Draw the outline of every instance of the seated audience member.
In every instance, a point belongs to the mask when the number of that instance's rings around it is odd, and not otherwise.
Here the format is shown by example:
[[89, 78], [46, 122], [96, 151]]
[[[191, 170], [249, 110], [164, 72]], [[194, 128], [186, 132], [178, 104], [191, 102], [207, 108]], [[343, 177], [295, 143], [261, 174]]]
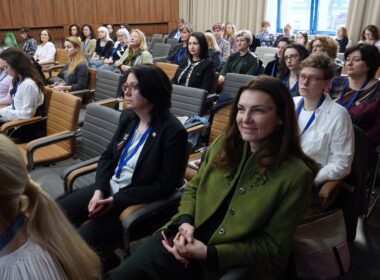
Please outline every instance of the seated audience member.
[[11, 104], [11, 98], [10, 93], [9, 93], [12, 81], [12, 76], [10, 75], [5, 71], [4, 70], [2, 66], [0, 64], [0, 105], [7, 105]]
[[216, 71], [220, 71], [223, 61], [221, 55], [219, 47], [216, 42], [215, 38], [212, 32], [205, 32], [204, 34], [207, 40], [208, 46], [208, 59], [209, 59], [214, 62], [214, 67]]
[[253, 271], [250, 279], [258, 279], [258, 275], [270, 278], [270, 262], [272, 258], [289, 252], [293, 234], [307, 207], [313, 180], [318, 168], [315, 162], [303, 153], [299, 141], [297, 122], [293, 102], [287, 88], [276, 78], [265, 76], [259, 76], [240, 89], [233, 105], [226, 132], [212, 143], [197, 174], [184, 189], [178, 212], [166, 226], [150, 238], [119, 267], [111, 273], [110, 279], [156, 279], [157, 275], [164, 279], [220, 279], [226, 271], [241, 266], [251, 266]]
[[304, 152], [319, 164], [320, 169], [315, 179], [315, 186], [318, 187], [323, 183], [330, 180], [338, 180], [342, 179], [349, 174], [353, 158], [354, 146], [354, 138], [352, 122], [346, 109], [333, 101], [330, 96], [324, 94], [330, 83], [335, 73], [335, 65], [332, 59], [325, 54], [315, 54], [310, 56], [301, 62], [301, 68], [299, 80], [299, 91], [301, 96], [294, 98], [299, 127], [301, 135], [301, 145]]
[[214, 68], [214, 64], [211, 60], [207, 59], [208, 49], [207, 39], [203, 33], [199, 32], [196, 32], [191, 34], [187, 45], [188, 57], [187, 61], [183, 61], [178, 67], [174, 76], [171, 83], [189, 87], [200, 88], [210, 92], [213, 87], [215, 74]]
[[37, 49], [34, 55], [34, 59], [40, 64], [48, 63], [50, 62], [54, 62], [56, 51], [55, 45], [52, 42], [52, 38], [48, 31], [48, 30], [45, 29], [41, 31], [40, 36], [40, 41], [39, 39], [40, 44]]
[[118, 61], [116, 61], [115, 66], [119, 68], [122, 73], [126, 72], [128, 70], [132, 67], [139, 64], [153, 64], [153, 58], [147, 47], [145, 35], [141, 30], [137, 29], [132, 29], [130, 36], [130, 41], [129, 39], [128, 47]]
[[109, 37], [114, 41], [112, 42], [116, 42], [117, 38], [116, 33], [114, 31], [114, 26], [111, 24], [105, 24], [104, 27], [106, 27], [108, 31]]
[[299, 79], [300, 65], [303, 60], [309, 56], [309, 52], [307, 50], [303, 45], [291, 43], [286, 48], [283, 56], [280, 61], [280, 65], [278, 71], [278, 77], [287, 87], [289, 89], [292, 96], [299, 96]]
[[90, 59], [94, 53], [95, 51], [96, 45], [96, 41], [94, 32], [92, 26], [88, 24], [86, 24], [82, 26], [81, 33], [80, 38], [81, 36], [82, 49], [86, 57]]
[[224, 25], [221, 23], [217, 23], [213, 25], [212, 30], [217, 43], [221, 52], [221, 55], [224, 62], [226, 62], [230, 55], [231, 51], [230, 42], [223, 38], [224, 30]]
[[375, 46], [366, 44], [359, 44], [354, 46], [347, 48], [345, 54], [345, 66], [348, 77], [339, 76], [333, 79], [330, 92], [332, 98], [336, 98], [336, 101], [347, 109], [350, 114], [354, 125], [356, 125], [366, 133], [369, 148], [373, 150], [380, 145], [380, 81], [374, 77], [380, 65], [380, 54]]
[[190, 35], [193, 31], [191, 25], [189, 24], [182, 24], [181, 29], [180, 42], [172, 47], [169, 52], [167, 60], [171, 63], [180, 65], [182, 61], [186, 61], [188, 57], [187, 54], [187, 45]]
[[236, 42], [236, 34], [237, 30], [235, 24], [228, 22], [227, 24], [226, 22], [225, 30], [224, 39], [230, 42], [230, 53], [233, 53], [238, 51], [237, 45]]
[[270, 32], [270, 22], [268, 21], [263, 21], [261, 24], [262, 30], [263, 31], [256, 35], [256, 38], [260, 40], [260, 43], [262, 47], [271, 47], [274, 45], [276, 38], [274, 34]]
[[73, 24], [69, 26], [69, 37], [73, 36], [79, 38], [77, 39], [81, 40], [80, 34], [80, 30], [81, 30], [79, 25], [75, 24]]
[[320, 53], [326, 53], [330, 58], [334, 59], [336, 66], [336, 76], [340, 75], [343, 66], [343, 62], [338, 59], [337, 58], [338, 44], [333, 38], [326, 36], [316, 36], [310, 41], [309, 46], [309, 51], [311, 54]]
[[348, 33], [347, 34], [347, 29], [345, 26], [341, 25], [337, 27], [336, 32], [336, 37], [335, 39], [339, 46], [339, 48], [338, 52], [340, 53], [344, 53], [347, 46], [348, 46], [349, 42]]
[[115, 42], [114, 46], [110, 55], [104, 59], [104, 63], [100, 68], [99, 66], [98, 71], [113, 71], [116, 69], [115, 62], [121, 58], [125, 51], [128, 47], [128, 44], [130, 36], [128, 30], [124, 28], [120, 28], [116, 33], [117, 37], [117, 41]]
[[180, 18], [179, 18], [176, 23], [177, 23], [177, 27], [175, 28], [169, 33], [168, 38], [179, 39], [180, 39], [181, 35], [181, 29], [182, 27], [185, 23], [184, 19]]
[[357, 43], [362, 43], [371, 45], [375, 45], [378, 49], [380, 52], [380, 38], [379, 31], [376, 25], [367, 25], [362, 32], [361, 40]]
[[249, 47], [253, 39], [252, 33], [248, 30], [240, 30], [236, 36], [237, 44], [239, 51], [231, 55], [223, 66], [219, 76], [218, 83], [220, 87], [223, 85], [226, 73], [235, 73], [251, 75], [257, 75], [259, 68], [259, 60], [255, 54], [249, 51]]
[[96, 40], [96, 44], [95, 51], [92, 56], [91, 60], [89, 62], [89, 67], [96, 68], [97, 68], [103, 65], [105, 57], [109, 57], [109, 56], [112, 52], [112, 50], [114, 43], [112, 39], [110, 37], [107, 28], [103, 26], [102, 26], [98, 28], [98, 39]]
[[264, 72], [264, 74], [269, 75], [273, 77], [277, 77], [277, 74], [280, 63], [280, 60], [283, 58], [284, 52], [287, 46], [292, 42], [291, 39], [287, 38], [288, 37], [284, 37], [280, 39], [277, 44], [277, 51], [275, 55], [275, 59], [269, 62], [266, 66]]
[[[81, 47], [81, 41], [76, 37], [67, 37], [64, 44], [65, 48], [65, 51], [69, 59], [69, 63], [64, 66], [58, 75], [61, 80], [53, 79], [54, 85], [52, 85], [53, 89], [59, 91], [72, 91], [81, 90], [87, 88], [87, 86], [89, 75], [89, 71], [87, 61]], [[49, 82], [51, 81], [49, 78]]]
[[292, 34], [292, 27], [289, 23], [285, 25], [283, 29], [283, 34], [278, 35], [275, 42], [273, 46], [276, 47], [277, 47], [280, 40], [280, 39], [284, 38], [288, 38], [290, 40], [294, 39], [294, 36]]
[[[138, 65], [128, 70], [122, 87], [128, 106], [121, 114], [118, 128], [111, 142], [103, 153], [98, 164], [96, 180], [93, 185], [83, 188], [63, 198], [59, 202], [70, 221], [79, 228], [79, 232], [86, 241], [102, 255], [105, 266], [107, 265], [104, 249], [108, 245], [122, 240], [122, 227], [119, 216], [126, 207], [136, 204], [152, 202], [170, 196], [175, 189], [181, 186], [187, 161], [187, 132], [178, 119], [169, 112], [172, 87], [169, 79], [161, 69], [152, 65]], [[111, 267], [102, 267], [106, 270]]]
[[68, 221], [54, 201], [44, 192], [38, 184], [30, 179], [24, 160], [16, 145], [4, 136], [0, 134], [0, 233], [1, 237], [0, 258], [0, 274], [2, 280], [25, 279], [100, 279], [100, 265], [99, 258], [87, 245]]
[[[43, 95], [44, 85], [39, 74], [35, 67], [32, 63], [30, 58], [22, 51], [16, 48], [8, 48], [0, 53], [0, 67], [4, 69], [5, 72], [12, 77], [12, 86], [10, 91], [10, 95], [12, 99], [11, 105], [0, 109], [0, 123], [6, 122], [19, 119], [25, 119], [46, 114], [45, 113], [44, 102], [44, 93]], [[36, 123], [20, 127], [15, 130], [12, 135], [12, 138], [16, 138], [23, 142], [28, 142], [36, 138], [46, 135], [46, 122], [41, 121]]]
[[296, 33], [295, 42], [295, 43], [300, 44], [306, 47], [307, 47], [308, 43], [308, 33], [305, 31], [299, 31]]
[[24, 27], [20, 29], [20, 35], [24, 42], [23, 47], [23, 51], [30, 56], [33, 57], [37, 49], [38, 45], [37, 41], [33, 38], [31, 37], [30, 33], [30, 29], [26, 27]]

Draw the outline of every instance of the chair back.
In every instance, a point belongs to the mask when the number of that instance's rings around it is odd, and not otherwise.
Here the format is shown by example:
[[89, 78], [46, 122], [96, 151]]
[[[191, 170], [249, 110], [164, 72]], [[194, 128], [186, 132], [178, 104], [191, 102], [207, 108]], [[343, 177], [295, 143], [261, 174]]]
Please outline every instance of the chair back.
[[232, 104], [228, 105], [221, 108], [214, 114], [211, 125], [209, 141], [209, 144], [213, 142], [216, 138], [224, 132], [228, 123], [231, 110], [232, 106]]
[[177, 43], [178, 45], [179, 40], [177, 39], [172, 38], [168, 38], [166, 42], [166, 43], [170, 45], [171, 48], [175, 46]]
[[223, 92], [229, 93], [235, 97], [240, 88], [244, 85], [249, 81], [255, 78], [255, 76], [243, 74], [231, 73], [227, 73], [224, 82], [223, 86], [222, 91]]
[[167, 63], [161, 62], [157, 62], [155, 65], [159, 67], [166, 73], [171, 81], [174, 76], [178, 67], [178, 65], [176, 64]]
[[52, 93], [52, 89], [48, 87], [45, 87], [43, 91], [44, 97], [44, 104], [46, 115], [48, 115], [50, 104]]
[[[81, 104], [80, 98], [74, 96], [66, 93], [56, 92], [58, 91], [52, 91], [47, 117], [47, 135], [51, 135], [57, 133], [65, 131], [73, 131], [77, 129], [77, 125], [79, 112]], [[67, 151], [72, 151], [74, 154], [75, 143], [75, 139], [70, 140], [58, 143], [57, 145]]]
[[163, 39], [163, 35], [161, 34], [153, 34], [152, 36], [152, 40], [155, 39]]
[[69, 61], [64, 49], [62, 48], [56, 48], [56, 50], [55, 61], [59, 64], [67, 64]]
[[99, 71], [97, 74], [95, 87], [94, 98], [94, 102], [111, 98], [117, 98], [121, 96], [121, 84], [123, 76], [123, 75], [109, 71]]
[[173, 88], [171, 100], [172, 105], [170, 110], [174, 115], [179, 116], [190, 116], [195, 115], [202, 116], [204, 113], [207, 94], [208, 94], [206, 90], [178, 85], [173, 85]]
[[257, 47], [255, 50], [255, 54], [257, 55], [260, 60], [265, 61], [265, 56], [267, 55], [272, 56], [272, 60], [273, 60], [275, 55], [277, 51], [277, 48], [275, 47]]
[[121, 112], [113, 109], [106, 106], [102, 106], [95, 103], [92, 103], [86, 106], [86, 113], [83, 126], [81, 129], [81, 143], [79, 147], [78, 155], [79, 159], [84, 160], [99, 156], [105, 149], [110, 142], [118, 126]]
[[170, 45], [169, 44], [161, 43], [155, 43], [151, 49], [150, 51], [153, 57], [153, 58], [158, 57], [167, 57], [170, 49]]

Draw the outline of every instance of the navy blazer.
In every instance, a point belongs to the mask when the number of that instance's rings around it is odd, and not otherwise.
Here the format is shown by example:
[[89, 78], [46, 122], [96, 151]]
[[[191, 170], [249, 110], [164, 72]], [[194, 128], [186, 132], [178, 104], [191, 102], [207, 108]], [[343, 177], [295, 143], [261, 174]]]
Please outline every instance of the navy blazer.
[[[187, 134], [185, 129], [178, 119], [169, 112], [164, 112], [159, 119], [151, 123], [152, 130], [145, 143], [136, 164], [130, 185], [126, 186], [121, 186], [120, 191], [113, 195], [114, 202], [113, 203], [114, 208], [121, 210], [133, 204], [146, 203], [152, 202], [167, 197], [174, 192], [176, 188], [180, 187], [183, 181], [185, 169], [187, 164], [188, 149]], [[121, 154], [134, 128], [138, 123], [138, 118], [131, 110], [126, 110], [121, 113], [118, 128], [112, 140], [102, 155], [99, 161], [96, 174], [96, 180], [95, 184], [97, 188], [102, 191], [105, 197], [111, 195], [110, 180], [115, 172]]]

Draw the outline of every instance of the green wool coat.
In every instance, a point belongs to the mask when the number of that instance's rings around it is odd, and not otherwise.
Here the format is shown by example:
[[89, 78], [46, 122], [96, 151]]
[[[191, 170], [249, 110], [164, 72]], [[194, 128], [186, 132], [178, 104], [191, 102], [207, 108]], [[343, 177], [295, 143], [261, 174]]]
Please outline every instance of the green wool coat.
[[221, 149], [222, 140], [220, 136], [211, 146], [198, 173], [187, 185], [184, 190], [178, 213], [173, 220], [182, 215], [189, 215], [194, 218], [194, 225], [197, 229], [216, 211], [232, 188], [236, 188], [225, 216], [219, 227], [213, 234], [207, 245], [216, 247], [218, 257], [219, 267], [215, 269], [207, 268], [206, 275], [208, 279], [217, 279], [229, 269], [237, 266], [254, 265], [255, 275], [263, 275], [264, 267], [269, 268], [268, 264], [271, 257], [277, 256], [289, 252], [292, 236], [308, 205], [313, 181], [312, 173], [302, 160], [293, 156], [289, 156], [283, 161], [267, 172], [266, 176], [260, 174], [256, 160], [255, 155], [251, 153], [249, 144], [245, 143], [243, 147], [243, 159], [233, 175], [228, 170], [216, 167], [211, 161]]

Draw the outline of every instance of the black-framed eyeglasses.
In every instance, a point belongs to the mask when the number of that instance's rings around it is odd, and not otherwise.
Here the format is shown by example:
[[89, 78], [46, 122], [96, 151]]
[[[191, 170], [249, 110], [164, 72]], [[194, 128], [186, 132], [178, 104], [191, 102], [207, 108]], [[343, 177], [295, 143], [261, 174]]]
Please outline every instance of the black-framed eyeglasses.
[[139, 84], [137, 83], [133, 83], [129, 84], [125, 83], [126, 84], [123, 84], [121, 88], [123, 92], [129, 91], [129, 90], [134, 92], [140, 89]]

